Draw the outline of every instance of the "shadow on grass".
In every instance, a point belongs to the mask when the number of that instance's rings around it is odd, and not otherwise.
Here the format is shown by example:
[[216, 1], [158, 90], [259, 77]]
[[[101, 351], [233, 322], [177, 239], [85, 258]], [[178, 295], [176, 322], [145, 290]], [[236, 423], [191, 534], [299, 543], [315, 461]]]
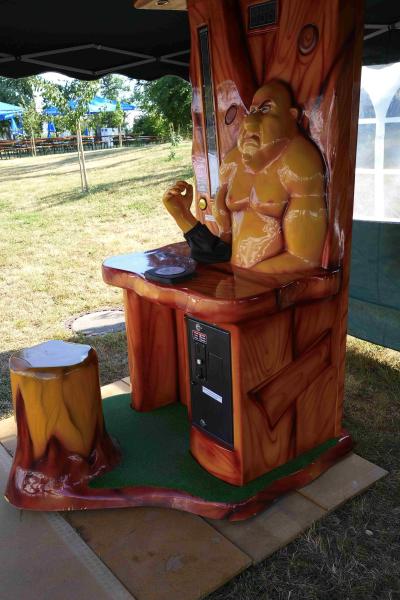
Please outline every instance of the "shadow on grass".
[[[36, 157], [45, 161], [43, 164], [18, 166], [18, 162], [14, 162], [12, 166], [6, 167], [0, 169], [0, 180], [5, 181], [14, 181], [18, 171], [18, 179], [28, 179], [42, 176], [45, 171], [47, 176], [59, 176], [58, 171], [64, 169], [67, 165], [78, 166], [78, 157], [76, 152], [65, 153], [66, 157], [60, 160], [49, 163], [48, 159], [60, 156], [61, 154], [53, 154]], [[150, 146], [149, 145], [124, 148], [118, 148], [107, 150], [85, 151], [85, 158], [88, 165], [104, 159], [108, 157], [117, 158], [119, 154], [121, 157], [125, 152], [140, 151]], [[132, 157], [128, 160], [123, 161], [100, 167], [103, 169], [116, 167], [123, 163], [132, 163], [136, 161], [137, 157]], [[153, 146], [158, 147], [159, 143]]]
[[135, 191], [135, 187], [144, 188], [164, 184], [166, 188], [177, 180], [182, 179], [190, 179], [193, 175], [191, 168], [183, 166], [174, 169], [161, 177], [156, 173], [144, 176], [136, 176], [109, 183], [102, 183], [91, 185], [89, 193], [83, 193], [79, 188], [69, 192], [61, 191], [41, 198], [41, 205], [34, 209], [38, 212], [54, 207], [75, 202], [93, 194], [108, 192], [113, 194], [121, 188], [126, 187], [128, 193], [128, 186], [132, 186], [132, 195]]

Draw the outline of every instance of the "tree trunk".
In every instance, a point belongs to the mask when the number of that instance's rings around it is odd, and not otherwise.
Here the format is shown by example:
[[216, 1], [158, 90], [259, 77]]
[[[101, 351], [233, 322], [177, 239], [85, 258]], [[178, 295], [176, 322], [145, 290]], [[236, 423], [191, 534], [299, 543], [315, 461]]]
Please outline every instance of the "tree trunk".
[[84, 188], [83, 171], [81, 156], [80, 146], [79, 141], [79, 135], [80, 125], [78, 124], [76, 129], [76, 133], [77, 151], [79, 164], [80, 174], [81, 184], [81, 188], [82, 192], [85, 192]]
[[34, 131], [32, 129], [31, 131], [31, 142], [32, 156], [36, 157], [36, 148], [34, 135]]
[[119, 138], [119, 147], [121, 148], [123, 147], [122, 138], [122, 132], [121, 127], [118, 128]]
[[54, 497], [68, 496], [69, 491], [77, 491], [84, 488], [92, 478], [116, 465], [120, 456], [105, 429], [101, 400], [96, 352], [88, 345], [66, 343], [62, 341], [49, 341], [11, 356], [10, 366], [14, 408], [18, 430], [18, 442], [5, 496], [18, 507], [46, 509], [46, 503]]
[[82, 187], [82, 191], [87, 192], [89, 191], [85, 159], [81, 131], [80, 121], [78, 121], [77, 134], [78, 153], [80, 162], [81, 173]]

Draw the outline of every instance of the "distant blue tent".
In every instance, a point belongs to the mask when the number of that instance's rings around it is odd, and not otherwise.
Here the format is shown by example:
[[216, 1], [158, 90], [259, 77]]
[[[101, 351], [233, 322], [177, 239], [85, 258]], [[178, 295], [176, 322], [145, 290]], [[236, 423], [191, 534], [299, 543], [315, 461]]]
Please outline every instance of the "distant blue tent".
[[10, 120], [10, 129], [12, 134], [16, 134], [19, 133], [19, 128], [16, 121], [14, 117], [10, 117], [9, 122]]
[[23, 107], [2, 102], [0, 102], [0, 120], [8, 120], [14, 117], [17, 117], [22, 115], [24, 111]]
[[[96, 96], [89, 104], [89, 108], [87, 114], [96, 114], [102, 112], [114, 112], [117, 107], [117, 101], [112, 100], [108, 100], [104, 98]], [[55, 107], [51, 107], [44, 109], [44, 113], [49, 116], [56, 116], [60, 114], [59, 110]], [[120, 102], [122, 110], [127, 111], [134, 110], [135, 106], [125, 102]], [[76, 101], [69, 101], [69, 106], [73, 109], [76, 105]]]
[[50, 120], [47, 124], [47, 137], [51, 139], [52, 135], [56, 134], [56, 129], [54, 123], [51, 121]]

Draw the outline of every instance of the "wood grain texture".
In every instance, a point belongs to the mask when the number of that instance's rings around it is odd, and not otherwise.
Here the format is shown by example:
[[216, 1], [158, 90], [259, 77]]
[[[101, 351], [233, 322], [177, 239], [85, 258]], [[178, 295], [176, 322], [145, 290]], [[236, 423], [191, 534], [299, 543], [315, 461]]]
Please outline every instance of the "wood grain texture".
[[[300, 355], [320, 338], [326, 331], [331, 331], [331, 335], [334, 335], [333, 328], [338, 319], [338, 304], [339, 298], [336, 296], [324, 300], [305, 304], [301, 304], [295, 307], [294, 322], [294, 333], [295, 331], [294, 349], [296, 357]], [[332, 345], [332, 353], [331, 362], [337, 365], [337, 359], [334, 355], [334, 349], [338, 345], [333, 340]]]
[[46, 498], [66, 494], [71, 487], [87, 487], [89, 480], [114, 467], [120, 461], [120, 454], [105, 429], [102, 411], [96, 351], [88, 346], [55, 341], [41, 344], [11, 357], [10, 362], [13, 402], [17, 425], [17, 446], [5, 493], [7, 499], [14, 505], [26, 508], [34, 507], [38, 501], [46, 510]]
[[[337, 435], [341, 431], [348, 294], [348, 281], [355, 157], [363, 20], [362, 1], [335, 0], [319, 4], [312, 1], [279, 0], [278, 23], [253, 31], [248, 30], [248, 9], [254, 0], [238, 0], [234, 12], [230, 2], [220, 1], [217, 9], [211, 0], [188, 0], [193, 45], [191, 75], [197, 90], [194, 99], [194, 122], [197, 126], [193, 146], [193, 162], [207, 168], [204, 125], [201, 119], [199, 52], [196, 35], [198, 26], [209, 25], [218, 144], [220, 161], [236, 145], [238, 131], [254, 91], [274, 78], [288, 83], [301, 112], [301, 125], [319, 149], [326, 162], [326, 184], [329, 224], [323, 255], [323, 266], [327, 269], [326, 277], [315, 281], [299, 279], [275, 287], [278, 311], [294, 307], [290, 329], [293, 367], [288, 366], [286, 384], [284, 375], [286, 363], [282, 365], [282, 392], [288, 400], [287, 404], [273, 399], [266, 392], [265, 401], [274, 406], [271, 424], [261, 408], [265, 405], [250, 400], [248, 384], [255, 375], [254, 387], [261, 384], [258, 351], [254, 354], [254, 361], [247, 361], [241, 349], [247, 347], [242, 333], [224, 321], [224, 329], [230, 329], [233, 341], [232, 360], [234, 391], [235, 448], [242, 471], [237, 480], [246, 481], [261, 469], [268, 469], [268, 458], [260, 459], [267, 447], [274, 461], [278, 461], [313, 443], [316, 432], [303, 427], [306, 418], [317, 428], [316, 421], [311, 415], [313, 403], [324, 432], [332, 432], [332, 422]], [[219, 106], [223, 106], [228, 80], [230, 88], [240, 95], [244, 110], [237, 112], [233, 126], [227, 124]], [[234, 49], [228, 44], [224, 28], [214, 14], [218, 10], [222, 22], [229, 23], [239, 5], [242, 18], [231, 28], [235, 38]], [[317, 363], [309, 362], [309, 350], [322, 336], [330, 343], [323, 345], [323, 355], [316, 353]], [[271, 352], [288, 336], [284, 326], [275, 336]], [[315, 382], [320, 377], [325, 401], [320, 403], [319, 389]], [[296, 368], [303, 368], [302, 385], [298, 385]], [[298, 419], [302, 422], [303, 438], [296, 442], [299, 429]], [[258, 341], [264, 339], [262, 328], [254, 334]], [[260, 351], [266, 355], [267, 338], [260, 345]], [[252, 314], [246, 324], [258, 321], [258, 314]], [[265, 324], [271, 323], [272, 315], [265, 312]], [[281, 423], [286, 423], [278, 435], [277, 429]], [[226, 265], [219, 265], [218, 269], [227, 271]], [[202, 177], [195, 168], [196, 180]], [[223, 472], [228, 463], [224, 458]], [[254, 458], [247, 461], [247, 453]], [[212, 468], [216, 469], [215, 456]], [[245, 321], [236, 322], [240, 327]]]
[[187, 329], [186, 330], [185, 313], [181, 310], [176, 310], [175, 313], [176, 328], [177, 348], [178, 370], [179, 398], [180, 402], [188, 407], [188, 416], [190, 420], [191, 414], [190, 389], [189, 359], [188, 352]]
[[332, 367], [328, 367], [307, 387], [303, 393], [299, 395], [296, 401], [296, 454], [300, 454], [309, 450], [335, 435], [336, 382], [337, 378], [337, 369]]
[[[228, 330], [231, 336], [234, 446], [232, 451], [208, 437], [206, 433], [192, 428], [190, 449], [201, 465], [222, 479], [240, 485], [286, 462], [298, 454], [300, 450], [341, 431], [349, 258], [362, 33], [362, 2], [339, 0], [317, 4], [311, 0], [279, 0], [278, 22], [253, 32], [248, 30], [248, 9], [253, 0], [188, 0], [192, 42], [191, 77], [193, 88], [193, 162], [196, 179], [196, 193], [205, 197], [208, 205], [201, 218], [211, 210], [210, 182], [205, 124], [202, 73], [199, 50], [199, 28], [208, 27], [218, 154], [219, 162], [237, 145], [238, 132], [254, 92], [262, 85], [274, 79], [281, 80], [290, 86], [301, 115], [300, 122], [305, 134], [317, 146], [326, 166], [326, 189], [329, 223], [323, 254], [323, 268], [302, 274], [268, 275], [223, 264], [198, 266], [193, 280], [174, 286], [157, 285], [144, 279], [144, 270], [188, 255], [181, 246], [171, 247], [140, 255], [110, 259], [102, 266], [105, 282], [124, 288], [149, 302], [176, 310], [175, 326], [180, 345], [184, 342], [183, 313]], [[175, 353], [180, 366], [179, 391], [183, 403], [189, 398], [184, 379], [188, 374], [185, 354], [181, 348]]]
[[222, 323], [235, 323], [279, 311], [298, 302], [304, 301], [314, 298], [329, 297], [337, 292], [339, 280], [337, 270], [332, 273], [323, 269], [313, 269], [305, 273], [298, 273], [270, 275], [252, 272], [226, 263], [221, 263], [212, 265], [198, 264], [193, 279], [173, 285], [160, 284], [145, 279], [145, 272], [151, 268], [176, 264], [184, 265], [187, 260], [187, 244], [175, 244], [148, 252], [110, 257], [103, 262], [103, 278], [106, 283], [132, 291], [151, 302], [177, 309], [200, 319]]
[[266, 508], [278, 497], [292, 490], [298, 489], [308, 484], [321, 474], [352, 449], [352, 440], [347, 432], [343, 432], [336, 444], [302, 469], [293, 474], [277, 480], [260, 492], [245, 500], [237, 503], [227, 502], [210, 502], [200, 497], [196, 497], [182, 491], [167, 488], [145, 487], [129, 487], [118, 489], [95, 489], [89, 488], [86, 480], [77, 482], [73, 485], [67, 482], [57, 490], [57, 494], [44, 493], [7, 495], [7, 499], [17, 508], [44, 511], [82, 510], [147, 506], [171, 508], [197, 514], [204, 517], [215, 519], [222, 519], [226, 518], [232, 521], [243, 520], [253, 516]]
[[274, 428], [282, 416], [289, 408], [297, 397], [303, 393], [314, 381], [322, 371], [330, 365], [330, 336], [328, 332], [322, 339], [280, 371], [276, 376], [261, 385], [256, 389], [251, 391], [254, 400], [261, 403], [265, 409], [271, 427]]
[[148, 411], [175, 402], [178, 396], [178, 374], [175, 314], [170, 308], [149, 301], [130, 290], [125, 290], [124, 297], [127, 338], [130, 378], [132, 387], [132, 407], [140, 411]]
[[[218, 152], [219, 163], [236, 143], [241, 121], [245, 114], [250, 102], [255, 83], [248, 54], [242, 52], [244, 38], [237, 0], [228, 0], [224, 2], [212, 2], [208, 4], [194, 0], [188, 0], [189, 16], [191, 31], [191, 60], [190, 75], [193, 92], [192, 110], [193, 132], [192, 160], [196, 178], [196, 215], [199, 220], [206, 223], [212, 232], [218, 233], [215, 223], [205, 220], [205, 214], [211, 215], [213, 202], [210, 192], [210, 179], [204, 121], [204, 102], [202, 84], [198, 34], [198, 28], [208, 26], [211, 33], [210, 40], [210, 51], [212, 63], [214, 106], [216, 117]], [[199, 197], [206, 197], [208, 206], [205, 211], [198, 210], [197, 204]], [[235, 107], [235, 118], [227, 126], [225, 118], [230, 107]]]

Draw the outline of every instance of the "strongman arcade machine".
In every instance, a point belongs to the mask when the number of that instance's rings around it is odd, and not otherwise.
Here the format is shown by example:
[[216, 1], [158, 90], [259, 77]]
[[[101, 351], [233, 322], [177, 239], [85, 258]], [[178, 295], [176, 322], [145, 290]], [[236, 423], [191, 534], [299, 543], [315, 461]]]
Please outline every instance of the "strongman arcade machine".
[[[351, 436], [342, 429], [344, 373], [350, 250], [363, 21], [362, 0], [186, 0], [137, 0], [136, 6], [145, 10], [187, 10], [191, 29], [190, 77], [193, 88], [193, 160], [195, 188], [181, 181], [165, 192], [163, 203], [184, 233], [185, 241], [149, 252], [112, 257], [103, 262], [104, 282], [123, 289], [132, 395], [112, 398], [104, 402], [106, 432], [99, 419], [81, 461], [79, 476], [55, 466], [32, 493], [13, 467], [6, 495], [15, 505], [36, 509], [99, 508], [147, 505], [168, 506], [215, 518], [244, 519], [259, 512], [280, 495], [311, 482], [352, 448]], [[35, 459], [36, 468], [50, 460], [48, 451]], [[120, 445], [117, 452], [110, 438]]]

